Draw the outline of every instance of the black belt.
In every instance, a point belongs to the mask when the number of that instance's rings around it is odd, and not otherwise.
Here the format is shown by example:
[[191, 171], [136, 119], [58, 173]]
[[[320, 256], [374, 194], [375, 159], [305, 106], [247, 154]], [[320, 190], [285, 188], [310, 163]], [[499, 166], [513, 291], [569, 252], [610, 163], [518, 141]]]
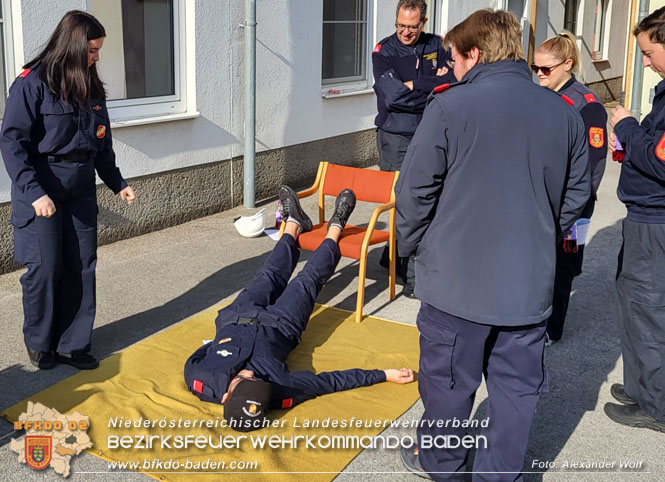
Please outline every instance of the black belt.
[[70, 163], [79, 162], [87, 162], [95, 159], [96, 153], [89, 151], [81, 151], [79, 152], [74, 152], [62, 155], [49, 155], [48, 160], [52, 162], [56, 161], [65, 162], [72, 162]]
[[240, 317], [237, 322], [238, 325], [252, 325], [260, 323], [258, 322], [260, 321], [255, 318]]

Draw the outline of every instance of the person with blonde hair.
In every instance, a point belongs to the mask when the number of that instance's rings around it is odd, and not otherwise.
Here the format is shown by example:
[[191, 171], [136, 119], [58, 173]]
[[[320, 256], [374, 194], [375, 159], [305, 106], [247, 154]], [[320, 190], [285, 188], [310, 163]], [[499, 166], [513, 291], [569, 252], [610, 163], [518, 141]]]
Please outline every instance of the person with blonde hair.
[[607, 135], [606, 131], [607, 117], [606, 110], [594, 92], [576, 79], [575, 75], [579, 70], [581, 60], [574, 35], [566, 30], [556, 36], [548, 39], [537, 48], [531, 69], [538, 77], [540, 85], [558, 93], [563, 100], [579, 112], [584, 123], [587, 138], [591, 175], [592, 193], [581, 215], [581, 219], [565, 235], [563, 240], [557, 242], [556, 269], [552, 313], [547, 323], [547, 345], [560, 340], [562, 336], [573, 280], [582, 270], [584, 244], [577, 243], [577, 226], [588, 223], [594, 210], [597, 193], [605, 168], [607, 152]]
[[416, 449], [401, 449], [400, 456], [408, 471], [439, 480], [463, 480], [469, 453], [468, 445], [438, 448], [431, 442], [465, 437], [466, 425], [452, 422], [469, 420], [477, 389], [485, 375], [489, 399], [489, 423], [481, 432], [487, 443], [478, 438], [473, 471], [484, 480], [520, 480], [534, 412], [540, 393], [547, 391], [547, 378], [543, 362], [546, 322], [552, 311], [556, 239], [573, 225], [591, 195], [586, 138], [581, 117], [554, 93], [536, 86], [523, 56], [520, 25], [514, 15], [505, 11], [479, 10], [451, 30], [446, 37], [452, 52], [454, 73], [459, 82], [433, 95], [410, 145], [396, 187], [397, 235], [401, 257], [416, 253], [416, 294], [423, 301], [416, 321], [420, 334], [419, 389], [424, 408]]

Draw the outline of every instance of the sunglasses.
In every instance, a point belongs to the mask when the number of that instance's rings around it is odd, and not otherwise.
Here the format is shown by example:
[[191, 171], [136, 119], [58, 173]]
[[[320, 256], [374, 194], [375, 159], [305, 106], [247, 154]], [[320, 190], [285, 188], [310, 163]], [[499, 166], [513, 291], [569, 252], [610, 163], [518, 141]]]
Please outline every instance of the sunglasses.
[[545, 76], [549, 76], [554, 69], [559, 66], [566, 62], [564, 61], [559, 63], [552, 66], [539, 66], [535, 64], [531, 64], [531, 70], [537, 75], [540, 70]]

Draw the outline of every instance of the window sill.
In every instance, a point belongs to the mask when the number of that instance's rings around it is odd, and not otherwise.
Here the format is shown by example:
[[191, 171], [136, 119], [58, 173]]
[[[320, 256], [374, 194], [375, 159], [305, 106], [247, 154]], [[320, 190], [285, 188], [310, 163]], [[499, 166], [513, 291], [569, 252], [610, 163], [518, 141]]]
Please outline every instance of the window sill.
[[200, 112], [196, 111], [192, 112], [188, 112], [176, 114], [170, 114], [166, 115], [145, 117], [111, 121], [111, 128], [115, 129], [125, 127], [175, 121], [196, 118], [200, 116]]
[[345, 97], [360, 95], [371, 94], [375, 93], [373, 89], [367, 89], [347, 91], [330, 89], [329, 90], [321, 92], [321, 96], [326, 99]]

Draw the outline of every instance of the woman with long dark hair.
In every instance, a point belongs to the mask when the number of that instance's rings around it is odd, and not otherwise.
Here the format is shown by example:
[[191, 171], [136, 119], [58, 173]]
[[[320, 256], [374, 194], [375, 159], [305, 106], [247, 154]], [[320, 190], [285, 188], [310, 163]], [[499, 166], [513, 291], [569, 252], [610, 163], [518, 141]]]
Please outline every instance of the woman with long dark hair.
[[103, 85], [97, 74], [96, 66], [106, 33], [100, 22], [89, 14], [76, 10], [65, 13], [42, 52], [26, 65], [10, 89], [0, 135], [0, 150], [11, 181], [12, 222], [14, 233], [15, 261], [27, 265], [27, 271], [22, 277], [24, 317], [24, 338], [30, 360], [37, 368], [48, 369], [59, 361], [83, 369], [97, 368], [99, 362], [89, 354], [95, 311], [95, 277], [97, 234], [97, 212], [95, 171], [110, 189], [130, 204], [137, 198], [116, 167]]

